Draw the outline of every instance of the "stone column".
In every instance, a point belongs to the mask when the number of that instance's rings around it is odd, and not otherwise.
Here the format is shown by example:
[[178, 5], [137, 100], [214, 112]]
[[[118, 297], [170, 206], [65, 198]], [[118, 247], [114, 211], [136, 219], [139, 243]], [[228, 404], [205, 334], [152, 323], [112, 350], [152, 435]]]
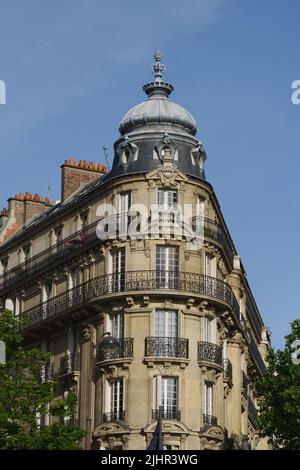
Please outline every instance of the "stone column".
[[227, 415], [228, 431], [229, 437], [234, 437], [234, 435], [239, 439], [241, 432], [241, 359], [243, 343], [242, 334], [236, 330], [231, 338], [227, 342], [227, 355], [232, 364], [232, 378], [233, 386], [227, 398]]
[[87, 436], [84, 438], [82, 443], [85, 449], [90, 449], [91, 445], [91, 433], [92, 431], [91, 426], [92, 422], [91, 411], [91, 398], [92, 389], [91, 385], [92, 377], [92, 330], [90, 325], [84, 325], [81, 332], [82, 336], [81, 342], [80, 363], [80, 385], [79, 408], [79, 417], [80, 427], [87, 432]]
[[[103, 397], [104, 393], [103, 388], [103, 374], [98, 367], [96, 371], [95, 384], [95, 397], [94, 420], [94, 427], [97, 428], [101, 424], [102, 420], [103, 410]], [[99, 320], [96, 325], [96, 348], [99, 345], [100, 339], [105, 332], [104, 329], [105, 325], [104, 324], [104, 314], [99, 316]], [[97, 349], [96, 352], [97, 355]]]

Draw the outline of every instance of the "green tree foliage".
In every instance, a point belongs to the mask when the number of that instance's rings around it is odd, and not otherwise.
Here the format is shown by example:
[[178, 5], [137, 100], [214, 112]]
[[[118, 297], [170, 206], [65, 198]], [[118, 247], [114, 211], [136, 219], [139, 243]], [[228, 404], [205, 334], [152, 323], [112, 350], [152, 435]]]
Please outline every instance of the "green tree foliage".
[[[0, 449], [80, 449], [80, 440], [86, 434], [75, 425], [63, 424], [63, 418], [73, 416], [75, 411], [77, 399], [72, 392], [65, 398], [61, 400], [55, 399], [55, 384], [54, 380], [46, 381], [41, 379], [41, 370], [49, 360], [49, 354], [41, 352], [37, 349], [26, 349], [23, 344], [22, 328], [26, 325], [26, 320], [18, 321], [14, 318], [11, 312], [6, 310], [0, 316], [0, 339], [6, 343], [6, 364], [0, 366]], [[49, 426], [40, 426], [37, 416], [43, 415], [49, 411], [56, 418], [56, 422]]]
[[[298, 350], [300, 353], [300, 320], [296, 320], [291, 323], [291, 333], [285, 337], [286, 341], [284, 350], [270, 350], [268, 357], [268, 368], [266, 373], [260, 380], [257, 385], [257, 389], [261, 398], [259, 401], [260, 408], [259, 425], [262, 430], [263, 435], [271, 437], [274, 448], [300, 450], [300, 365], [298, 355]], [[299, 345], [294, 342], [299, 340]]]

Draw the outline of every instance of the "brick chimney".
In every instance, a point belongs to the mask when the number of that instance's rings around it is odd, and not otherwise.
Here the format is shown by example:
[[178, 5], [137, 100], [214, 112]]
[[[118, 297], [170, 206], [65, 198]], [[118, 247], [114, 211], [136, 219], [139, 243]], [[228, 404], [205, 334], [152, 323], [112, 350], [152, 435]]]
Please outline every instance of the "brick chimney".
[[82, 186], [93, 181], [101, 176], [106, 173], [106, 167], [99, 163], [88, 162], [81, 160], [78, 162], [71, 158], [69, 160], [65, 160], [64, 164], [61, 166], [62, 172], [61, 197], [62, 201], [66, 199]]
[[1, 212], [0, 213], [0, 228], [5, 223], [8, 218], [8, 210], [7, 208], [3, 208]]
[[35, 216], [40, 214], [54, 205], [53, 201], [50, 201], [49, 198], [44, 198], [38, 194], [33, 195], [28, 192], [25, 194], [21, 193], [17, 194], [13, 197], [8, 199], [8, 209], [3, 209], [0, 216], [0, 222], [2, 218], [2, 230], [0, 227], [0, 244], [4, 242], [9, 238], [30, 219]]

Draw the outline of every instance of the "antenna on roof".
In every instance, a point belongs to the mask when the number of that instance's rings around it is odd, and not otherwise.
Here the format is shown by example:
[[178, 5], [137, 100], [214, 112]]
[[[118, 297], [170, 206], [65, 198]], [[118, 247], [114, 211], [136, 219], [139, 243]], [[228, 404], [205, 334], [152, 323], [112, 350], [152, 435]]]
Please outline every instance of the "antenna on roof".
[[49, 202], [51, 199], [51, 188], [50, 183], [50, 179], [48, 176], [48, 190]]
[[108, 157], [109, 159], [109, 155], [107, 147], [103, 146], [103, 150], [107, 166], [107, 167], [110, 172], [110, 167]]

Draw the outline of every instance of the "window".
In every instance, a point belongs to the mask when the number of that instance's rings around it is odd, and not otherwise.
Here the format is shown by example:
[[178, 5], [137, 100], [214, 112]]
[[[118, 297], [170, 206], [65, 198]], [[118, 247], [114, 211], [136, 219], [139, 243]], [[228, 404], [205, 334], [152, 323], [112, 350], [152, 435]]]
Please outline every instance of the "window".
[[175, 310], [161, 310], [157, 309], [155, 312], [155, 336], [160, 337], [165, 337], [178, 338], [178, 312]]
[[118, 339], [120, 339], [124, 338], [124, 312], [120, 312], [120, 313], [110, 315], [110, 329], [112, 336]]
[[110, 398], [109, 407], [109, 411], [111, 415], [111, 420], [115, 421], [124, 419], [123, 413], [124, 411], [123, 400], [124, 402], [124, 378], [122, 378], [113, 380], [109, 382], [109, 390]]
[[130, 217], [129, 219], [131, 205], [132, 203], [132, 198], [131, 191], [126, 191], [128, 192], [123, 192], [119, 194], [119, 232], [122, 233], [127, 233], [128, 225], [130, 222]]
[[179, 263], [179, 246], [156, 246], [156, 260], [157, 282], [159, 288], [177, 288], [178, 279]]
[[178, 199], [178, 192], [175, 190], [158, 189], [158, 204], [161, 208], [168, 209], [177, 209]]
[[216, 277], [216, 258], [212, 255], [208, 253], [205, 253], [205, 275], [207, 276]]
[[175, 273], [179, 272], [179, 246], [156, 246], [156, 267], [157, 271], [167, 271]]
[[204, 341], [209, 342], [213, 342], [213, 336], [212, 332], [213, 328], [213, 321], [211, 318], [205, 317], [204, 318]]
[[200, 218], [204, 218], [205, 214], [205, 200], [202, 196], [198, 196], [197, 198], [196, 209], [196, 216]]
[[123, 165], [127, 165], [130, 157], [130, 152], [128, 148], [127, 149], [123, 149], [122, 151], [121, 158], [121, 162]]
[[112, 257], [112, 274], [113, 272], [112, 281], [114, 291], [120, 291], [124, 290], [125, 284], [125, 248], [121, 248], [113, 252]]
[[213, 384], [210, 382], [205, 382], [204, 387], [204, 414], [207, 415], [212, 416], [213, 414]]
[[160, 406], [164, 407], [163, 408], [163, 417], [173, 419], [177, 419], [178, 415], [178, 377], [166, 377], [158, 376], [154, 378], [154, 382], [156, 387], [155, 400], [154, 406], [156, 411], [158, 411]]

